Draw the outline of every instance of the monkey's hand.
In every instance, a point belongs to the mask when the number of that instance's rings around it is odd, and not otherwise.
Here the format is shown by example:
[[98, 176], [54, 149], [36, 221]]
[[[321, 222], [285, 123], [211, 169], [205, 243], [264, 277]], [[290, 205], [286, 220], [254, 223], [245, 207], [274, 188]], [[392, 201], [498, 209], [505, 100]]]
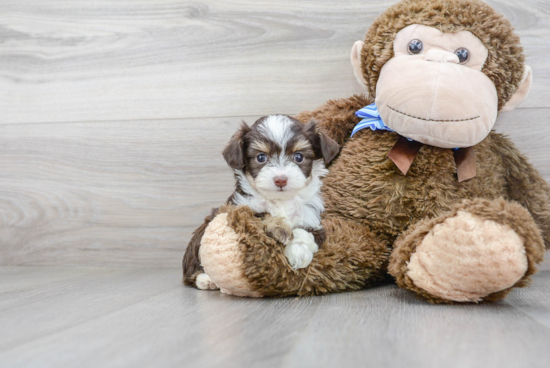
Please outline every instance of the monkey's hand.
[[271, 237], [285, 245], [291, 241], [293, 236], [293, 232], [290, 224], [288, 220], [282, 217], [276, 217], [266, 216], [262, 221], [266, 234]]

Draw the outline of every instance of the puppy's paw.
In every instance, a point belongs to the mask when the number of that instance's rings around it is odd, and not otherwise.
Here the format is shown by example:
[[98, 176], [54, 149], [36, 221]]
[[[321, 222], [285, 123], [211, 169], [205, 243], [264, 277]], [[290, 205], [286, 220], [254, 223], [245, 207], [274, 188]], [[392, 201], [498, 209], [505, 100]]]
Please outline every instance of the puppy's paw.
[[270, 216], [263, 220], [264, 229], [267, 235], [284, 244], [288, 244], [292, 238], [293, 232], [289, 223], [285, 218], [279, 217], [272, 217]]
[[306, 268], [311, 263], [314, 254], [319, 250], [312, 234], [302, 229], [295, 229], [293, 232], [294, 238], [285, 248], [285, 254], [291, 267], [294, 269]]
[[215, 290], [219, 289], [216, 284], [212, 282], [209, 276], [205, 273], [198, 274], [195, 283], [198, 289], [205, 290]]

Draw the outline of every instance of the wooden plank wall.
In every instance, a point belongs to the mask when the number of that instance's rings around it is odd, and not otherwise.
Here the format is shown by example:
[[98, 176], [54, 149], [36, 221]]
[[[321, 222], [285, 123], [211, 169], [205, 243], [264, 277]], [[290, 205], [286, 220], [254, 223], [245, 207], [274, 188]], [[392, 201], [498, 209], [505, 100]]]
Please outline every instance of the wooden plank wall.
[[[3, 0], [0, 5], [0, 230], [0, 265], [132, 265], [177, 267], [191, 233], [211, 207], [218, 205], [232, 192], [233, 179], [219, 153], [242, 118], [250, 122], [262, 115], [273, 113], [292, 114], [315, 107], [326, 100], [361, 92], [350, 67], [349, 52], [354, 41], [362, 38], [374, 18], [394, 1], [386, 1], [200, 0], [196, 1], [166, 0], [31, 1]], [[534, 85], [530, 96], [520, 109], [500, 116], [496, 129], [510, 134], [546, 178], [550, 180], [550, 156], [547, 151], [550, 134], [550, 4], [545, 0], [497, 0], [487, 1], [511, 20], [525, 45], [528, 63], [534, 69]]]

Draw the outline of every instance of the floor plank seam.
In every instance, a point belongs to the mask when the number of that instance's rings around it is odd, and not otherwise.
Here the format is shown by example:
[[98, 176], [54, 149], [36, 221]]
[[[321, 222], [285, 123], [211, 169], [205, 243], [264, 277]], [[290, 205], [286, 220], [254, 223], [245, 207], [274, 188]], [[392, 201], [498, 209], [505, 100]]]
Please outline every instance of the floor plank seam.
[[[87, 120], [52, 121], [39, 122], [39, 121], [32, 122], [6, 123], [0, 122], [0, 129], [4, 126], [9, 127], [27, 125], [39, 125], [50, 124], [54, 125], [67, 124], [83, 124], [106, 123], [121, 123], [128, 122], [128, 123], [172, 121], [198, 120], [203, 119], [241, 119], [254, 118], [262, 115], [260, 114], [246, 114], [244, 115], [236, 115], [192, 116], [178, 117], [146, 118], [124, 119]], [[520, 106], [514, 110], [548, 110], [550, 107], [546, 106], [536, 106], [522, 107]], [[299, 111], [291, 112], [279, 112], [282, 114], [293, 116], [303, 111]], [[315, 108], [318, 106], [312, 106], [305, 110], [310, 110]], [[333, 98], [344, 98], [350, 96], [341, 96]]]

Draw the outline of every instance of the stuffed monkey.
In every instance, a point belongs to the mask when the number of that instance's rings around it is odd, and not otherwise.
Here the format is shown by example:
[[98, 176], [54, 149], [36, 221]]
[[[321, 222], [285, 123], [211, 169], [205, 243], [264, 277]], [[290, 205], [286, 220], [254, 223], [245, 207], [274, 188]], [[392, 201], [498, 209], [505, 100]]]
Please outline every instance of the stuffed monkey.
[[235, 295], [261, 297], [266, 296], [311, 295], [362, 289], [392, 278], [400, 286], [433, 303], [443, 303], [495, 301], [504, 298], [513, 288], [526, 286], [550, 243], [550, 187], [510, 140], [492, 130], [499, 112], [514, 109], [527, 96], [532, 82], [531, 69], [525, 65], [522, 47], [508, 20], [484, 3], [476, 0], [404, 0], [389, 8], [374, 21], [363, 42], [356, 42], [351, 53], [352, 65], [358, 81], [366, 87], [368, 94], [330, 101], [313, 111], [300, 113], [297, 118], [303, 122], [315, 120], [324, 133], [343, 146], [341, 153], [331, 164], [323, 188], [326, 211], [323, 216], [326, 241], [306, 268], [292, 270], [284, 256], [283, 245], [266, 235], [259, 221], [247, 207], [224, 206], [206, 223], [199, 256], [205, 271], [222, 292]]

